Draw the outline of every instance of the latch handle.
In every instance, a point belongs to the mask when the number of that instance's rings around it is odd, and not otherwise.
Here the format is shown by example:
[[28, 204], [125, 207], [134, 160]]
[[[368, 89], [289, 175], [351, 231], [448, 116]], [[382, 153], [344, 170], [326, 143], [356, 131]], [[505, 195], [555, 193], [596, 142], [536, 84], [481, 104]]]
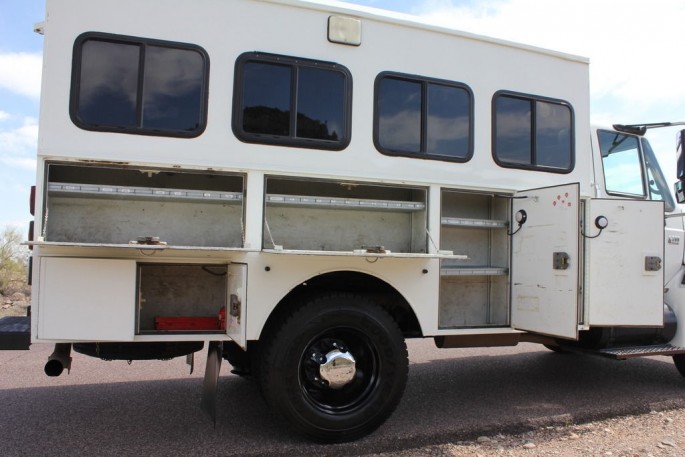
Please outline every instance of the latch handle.
[[553, 252], [553, 269], [558, 270], [567, 270], [570, 266], [570, 256], [565, 252]]
[[662, 267], [662, 260], [660, 257], [656, 256], [646, 256], [645, 259], [645, 271], [652, 272], [660, 271]]

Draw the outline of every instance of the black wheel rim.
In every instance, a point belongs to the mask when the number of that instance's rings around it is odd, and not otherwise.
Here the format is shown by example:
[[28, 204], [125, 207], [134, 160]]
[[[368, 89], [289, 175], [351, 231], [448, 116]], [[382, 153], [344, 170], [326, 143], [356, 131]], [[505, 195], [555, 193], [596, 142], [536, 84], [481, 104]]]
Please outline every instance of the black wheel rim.
[[[318, 410], [330, 414], [343, 414], [352, 412], [364, 406], [372, 396], [380, 381], [380, 359], [376, 347], [368, 336], [358, 329], [346, 327], [336, 327], [320, 333], [310, 340], [300, 358], [299, 371], [300, 387], [307, 401]], [[325, 382], [321, 380], [319, 370], [320, 364], [319, 357], [337, 348], [348, 352], [354, 357], [356, 364], [356, 372], [353, 380], [341, 388], [333, 389], [327, 386]]]

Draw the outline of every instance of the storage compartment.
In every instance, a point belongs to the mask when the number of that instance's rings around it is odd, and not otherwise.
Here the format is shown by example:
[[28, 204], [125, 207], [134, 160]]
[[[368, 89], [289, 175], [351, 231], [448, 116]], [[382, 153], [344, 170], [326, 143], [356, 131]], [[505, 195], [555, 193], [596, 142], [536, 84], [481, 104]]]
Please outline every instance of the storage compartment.
[[426, 238], [426, 189], [350, 182], [302, 180], [270, 177], [266, 182], [264, 236], [263, 245], [268, 248], [292, 250], [347, 251], [381, 248], [386, 251], [409, 253], [425, 253], [427, 248]]
[[443, 328], [498, 326], [507, 325], [509, 319], [508, 306], [508, 276], [500, 275], [477, 274], [473, 275], [445, 276], [441, 277], [439, 319], [441, 329]]
[[439, 328], [506, 326], [509, 322], [509, 237], [507, 236], [510, 198], [498, 196], [443, 190], [441, 194], [441, 236], [440, 249], [452, 251], [468, 255], [468, 260], [441, 260], [441, 271], [439, 317]]
[[45, 241], [92, 244], [127, 244], [140, 240], [174, 246], [233, 248], [243, 246], [243, 199], [244, 177], [239, 175], [117, 168], [50, 164], [48, 168], [48, 178], [43, 235]]
[[180, 333], [226, 333], [226, 317], [228, 298], [228, 266], [224, 264], [189, 264], [185, 265], [173, 264], [149, 264], [139, 263], [138, 268], [137, 333], [142, 334], [175, 332]]

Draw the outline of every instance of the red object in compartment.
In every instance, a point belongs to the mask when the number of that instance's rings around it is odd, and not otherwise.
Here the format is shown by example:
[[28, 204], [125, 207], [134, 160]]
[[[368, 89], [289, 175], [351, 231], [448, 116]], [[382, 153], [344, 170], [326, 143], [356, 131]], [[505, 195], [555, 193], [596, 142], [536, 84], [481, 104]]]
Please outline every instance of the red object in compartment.
[[155, 330], [178, 331], [198, 331], [221, 330], [221, 324], [219, 318], [215, 317], [175, 317], [155, 317]]
[[226, 313], [226, 308], [225, 306], [220, 309], [218, 317], [219, 327], [222, 330], [226, 330], [227, 326]]

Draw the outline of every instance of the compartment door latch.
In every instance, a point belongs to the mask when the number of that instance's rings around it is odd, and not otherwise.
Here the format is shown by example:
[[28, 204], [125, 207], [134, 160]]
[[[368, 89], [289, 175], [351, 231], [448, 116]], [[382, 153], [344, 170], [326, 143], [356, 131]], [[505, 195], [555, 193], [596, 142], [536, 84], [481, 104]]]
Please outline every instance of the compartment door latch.
[[229, 312], [231, 316], [238, 318], [238, 323], [240, 318], [241, 312], [241, 302], [237, 294], [231, 294], [230, 297], [230, 310]]
[[658, 271], [661, 270], [662, 266], [662, 260], [660, 257], [656, 256], [646, 256], [645, 259], [645, 271], [652, 272]]
[[565, 252], [553, 252], [553, 269], [558, 270], [567, 270], [570, 266], [570, 256]]

